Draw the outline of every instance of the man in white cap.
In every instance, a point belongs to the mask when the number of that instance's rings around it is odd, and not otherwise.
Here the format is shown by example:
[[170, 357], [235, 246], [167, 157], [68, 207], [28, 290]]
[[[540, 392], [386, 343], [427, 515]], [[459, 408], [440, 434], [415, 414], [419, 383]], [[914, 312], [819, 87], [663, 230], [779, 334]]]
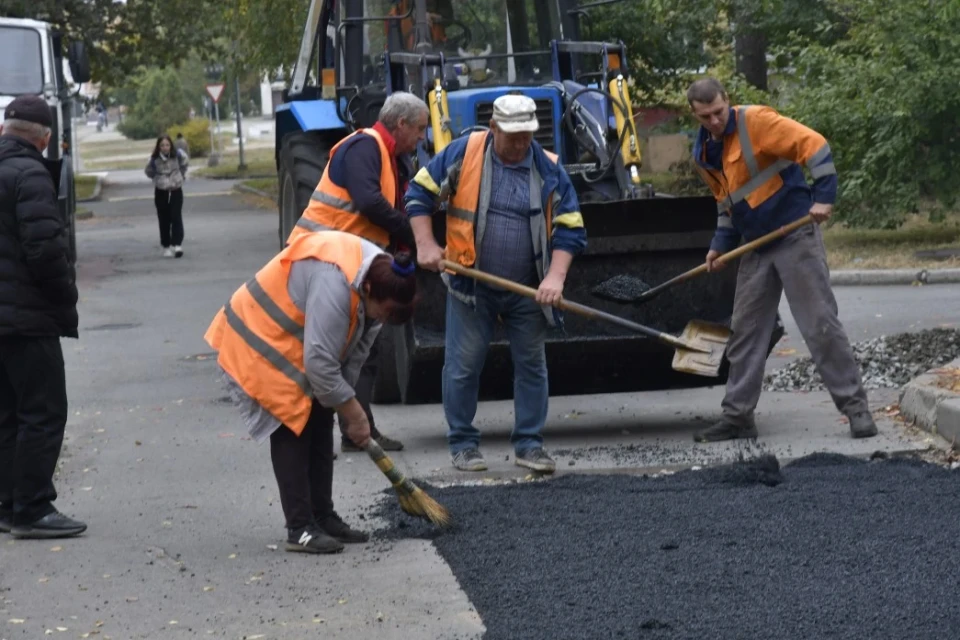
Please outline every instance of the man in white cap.
[[[548, 327], [561, 326], [562, 316], [553, 305], [561, 299], [565, 278], [574, 257], [586, 247], [586, 235], [574, 188], [554, 154], [545, 151], [532, 137], [538, 129], [535, 102], [527, 96], [511, 94], [496, 99], [490, 128], [453, 141], [412, 179], [404, 199], [416, 240], [419, 265], [438, 272], [443, 259], [537, 288], [537, 301], [479, 283], [469, 278], [448, 273], [442, 275], [447, 286], [445, 356], [443, 371], [443, 403], [448, 426], [448, 441], [455, 468], [469, 472], [488, 469], [479, 448], [480, 434], [473, 424], [478, 400], [480, 374], [498, 319], [502, 321], [509, 342], [514, 369], [515, 424], [511, 439], [518, 465], [542, 472], [554, 472], [556, 464], [543, 449], [541, 432], [547, 415], [549, 393], [544, 345]], [[441, 248], [433, 234], [431, 216], [446, 203], [446, 245]]]

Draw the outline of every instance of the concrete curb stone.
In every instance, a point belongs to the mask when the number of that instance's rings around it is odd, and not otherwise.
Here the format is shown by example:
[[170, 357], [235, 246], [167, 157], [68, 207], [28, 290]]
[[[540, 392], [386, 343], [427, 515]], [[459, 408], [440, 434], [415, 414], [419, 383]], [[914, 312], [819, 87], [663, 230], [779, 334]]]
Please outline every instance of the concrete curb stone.
[[960, 393], [936, 385], [939, 378], [935, 371], [954, 368], [960, 369], [960, 357], [943, 366], [928, 372], [907, 383], [901, 392], [899, 406], [901, 416], [923, 429], [946, 440], [955, 449], [960, 450]]
[[835, 286], [882, 285], [942, 284], [960, 282], [960, 268], [951, 268], [947, 269], [898, 269], [876, 270], [842, 270], [832, 271], [830, 276], [831, 284]]

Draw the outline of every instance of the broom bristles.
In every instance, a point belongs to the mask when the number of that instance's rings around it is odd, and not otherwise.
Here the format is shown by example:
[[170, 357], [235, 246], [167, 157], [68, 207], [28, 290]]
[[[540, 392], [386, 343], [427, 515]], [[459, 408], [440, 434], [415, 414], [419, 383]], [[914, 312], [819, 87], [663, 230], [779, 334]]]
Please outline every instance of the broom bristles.
[[365, 448], [370, 457], [393, 485], [397, 493], [401, 508], [405, 512], [412, 516], [422, 517], [439, 526], [446, 527], [452, 523], [452, 518], [448, 510], [405, 477], [397, 470], [392, 461], [383, 451], [379, 445], [371, 438]]

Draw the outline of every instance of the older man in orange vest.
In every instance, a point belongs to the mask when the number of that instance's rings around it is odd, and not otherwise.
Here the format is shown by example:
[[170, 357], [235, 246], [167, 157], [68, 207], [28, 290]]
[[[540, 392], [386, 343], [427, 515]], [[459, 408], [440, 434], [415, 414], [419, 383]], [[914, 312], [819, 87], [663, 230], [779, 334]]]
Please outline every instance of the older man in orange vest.
[[[837, 176], [829, 145], [821, 134], [764, 106], [731, 107], [725, 89], [716, 79], [706, 78], [691, 84], [687, 95], [692, 111], [702, 125], [692, 153], [697, 167], [718, 202], [718, 228], [705, 260], [710, 270], [724, 266], [715, 259], [736, 247], [742, 238], [749, 241], [810, 214], [817, 224], [830, 218], [837, 188]], [[803, 226], [779, 240], [744, 256], [740, 262], [728, 352], [730, 371], [720, 421], [694, 436], [699, 443], [758, 436], [753, 414], [759, 400], [765, 363], [781, 295], [785, 293], [795, 320], [837, 408], [848, 417], [851, 434], [855, 439], [877, 435], [851, 345], [839, 320], [836, 300], [831, 290], [824, 246], [818, 224]], [[811, 190], [802, 172], [805, 165], [815, 181]]]
[[[381, 248], [413, 248], [414, 240], [409, 221], [402, 207], [402, 196], [411, 172], [409, 156], [424, 137], [429, 115], [428, 107], [421, 99], [409, 93], [395, 92], [387, 98], [373, 127], [358, 130], [346, 137], [331, 149], [329, 160], [310, 202], [288, 239], [288, 243], [300, 235], [314, 231], [337, 230], [352, 233], [374, 243]], [[376, 376], [377, 348], [375, 344], [357, 382], [358, 398], [368, 417], [374, 438], [384, 450], [395, 451], [403, 449], [403, 443], [379, 433], [369, 406]], [[341, 452], [356, 452], [360, 450], [345, 434], [341, 441]], [[338, 420], [343, 421], [345, 416], [338, 414]]]

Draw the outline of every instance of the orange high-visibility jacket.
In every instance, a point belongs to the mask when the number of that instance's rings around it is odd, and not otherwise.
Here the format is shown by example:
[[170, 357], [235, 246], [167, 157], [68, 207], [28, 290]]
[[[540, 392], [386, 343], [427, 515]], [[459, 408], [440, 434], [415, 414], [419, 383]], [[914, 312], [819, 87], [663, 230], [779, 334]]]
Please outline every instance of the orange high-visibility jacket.
[[[459, 181], [455, 192], [452, 196], [446, 214], [446, 259], [471, 268], [476, 261], [475, 224], [480, 198], [482, 172], [485, 156], [485, 144], [490, 134], [485, 131], [478, 131], [470, 134], [459, 174]], [[539, 246], [544, 247], [552, 232], [553, 198], [546, 198], [544, 210], [545, 222]], [[544, 153], [555, 165], [558, 161], [558, 156], [544, 149]], [[575, 212], [577, 218], [572, 222], [582, 222], [579, 212]], [[539, 198], [539, 194], [532, 190], [532, 196]], [[544, 265], [544, 272], [549, 268]], [[545, 255], [550, 252], [542, 251]]]
[[355, 208], [350, 195], [346, 188], [337, 185], [328, 177], [334, 154], [347, 140], [357, 135], [368, 135], [376, 140], [381, 154], [381, 165], [380, 188], [385, 199], [395, 208], [397, 204], [397, 184], [389, 149], [380, 134], [374, 128], [357, 130], [345, 137], [331, 149], [326, 167], [310, 202], [288, 238], [288, 243], [298, 236], [312, 231], [337, 230], [358, 235], [374, 243], [382, 249], [388, 246], [391, 237], [386, 230], [372, 222]]
[[[737, 106], [731, 108], [727, 128], [722, 139], [722, 171], [707, 162], [708, 133], [702, 126], [693, 149], [695, 164], [717, 201], [718, 211], [717, 232], [710, 248], [722, 253], [733, 249], [742, 239], [750, 241], [808, 214], [812, 202], [832, 204], [835, 199], [837, 183], [836, 169], [828, 142], [821, 134], [792, 119], [782, 116], [768, 106]], [[812, 190], [803, 174], [804, 166], [815, 180]]]
[[[362, 239], [350, 234], [341, 232], [305, 233], [294, 240], [246, 283], [233, 294], [228, 302], [216, 315], [204, 336], [207, 343], [218, 352], [218, 364], [243, 390], [247, 395], [299, 436], [311, 414], [312, 390], [305, 371], [303, 340], [306, 314], [295, 305], [288, 292], [288, 282], [292, 264], [298, 260], [313, 259], [335, 264], [344, 275], [346, 286], [350, 287], [363, 265]], [[340, 360], [347, 358], [346, 351], [354, 337], [358, 324], [359, 293], [351, 287], [350, 320], [346, 346]]]

